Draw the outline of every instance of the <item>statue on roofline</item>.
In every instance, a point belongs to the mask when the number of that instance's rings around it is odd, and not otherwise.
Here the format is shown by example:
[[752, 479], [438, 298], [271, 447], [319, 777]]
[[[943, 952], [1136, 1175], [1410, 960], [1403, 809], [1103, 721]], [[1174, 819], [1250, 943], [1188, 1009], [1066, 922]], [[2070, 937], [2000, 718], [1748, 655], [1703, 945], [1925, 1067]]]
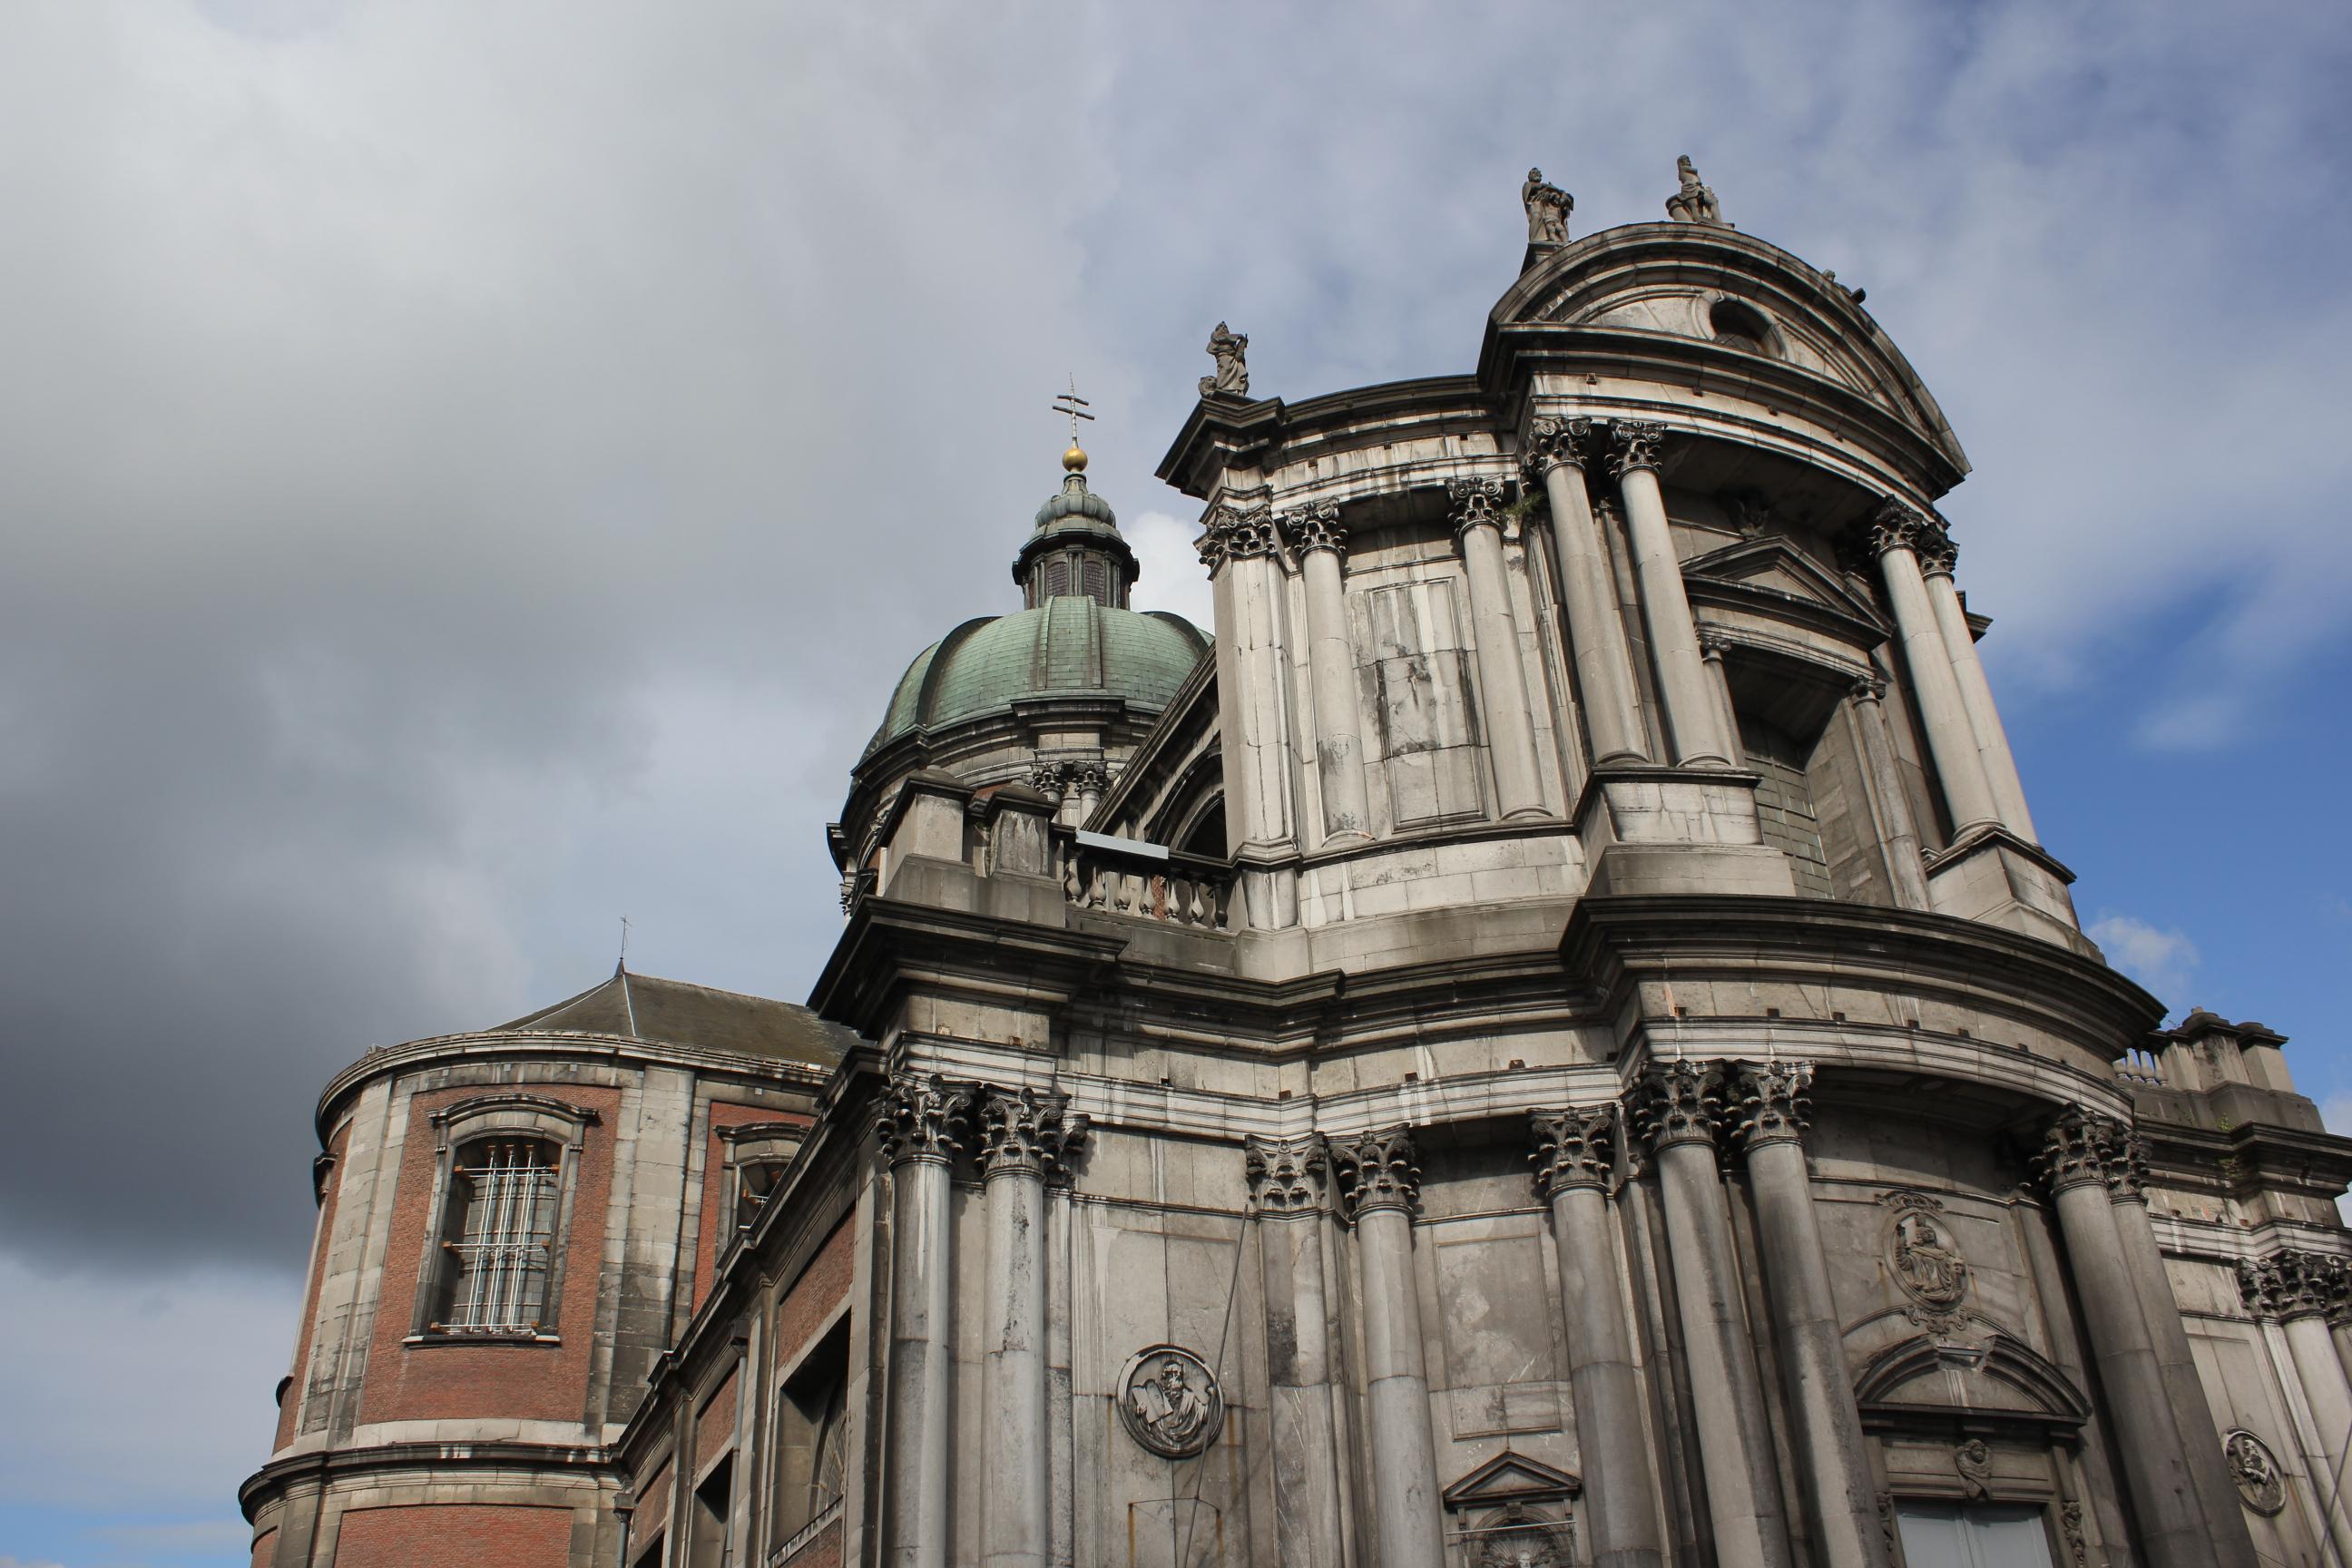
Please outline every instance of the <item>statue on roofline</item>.
[[1732, 227], [1722, 217], [1715, 192], [1702, 182], [1690, 157], [1685, 153], [1677, 159], [1678, 192], [1665, 200], [1666, 214], [1674, 220]]
[[1204, 398], [1213, 395], [1244, 398], [1248, 396], [1248, 374], [1245, 360], [1248, 336], [1231, 332], [1226, 322], [1219, 321], [1211, 335], [1205, 350], [1215, 360], [1215, 369], [1213, 374], [1201, 377], [1198, 384], [1200, 395]]
[[1568, 218], [1573, 207], [1573, 196], [1544, 180], [1539, 168], [1530, 168], [1522, 187], [1522, 200], [1528, 224], [1528, 242], [1531, 245], [1554, 246], [1566, 243]]

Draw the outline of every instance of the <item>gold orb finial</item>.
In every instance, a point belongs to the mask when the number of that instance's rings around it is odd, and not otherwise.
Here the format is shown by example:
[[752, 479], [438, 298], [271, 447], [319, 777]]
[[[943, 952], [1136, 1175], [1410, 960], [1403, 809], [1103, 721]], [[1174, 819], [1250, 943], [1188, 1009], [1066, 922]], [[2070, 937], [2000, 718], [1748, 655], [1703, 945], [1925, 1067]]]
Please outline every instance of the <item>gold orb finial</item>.
[[1074, 375], [1069, 393], [1056, 397], [1052, 406], [1055, 412], [1068, 416], [1071, 425], [1072, 440], [1062, 459], [1065, 470], [1072, 474], [1083, 474], [1089, 458], [1078, 442], [1078, 424], [1080, 420], [1092, 420], [1096, 416], [1086, 411], [1088, 402], [1076, 394]]
[[1062, 456], [1062, 464], [1066, 470], [1072, 473], [1083, 473], [1087, 466], [1088, 456], [1083, 448], [1074, 442]]

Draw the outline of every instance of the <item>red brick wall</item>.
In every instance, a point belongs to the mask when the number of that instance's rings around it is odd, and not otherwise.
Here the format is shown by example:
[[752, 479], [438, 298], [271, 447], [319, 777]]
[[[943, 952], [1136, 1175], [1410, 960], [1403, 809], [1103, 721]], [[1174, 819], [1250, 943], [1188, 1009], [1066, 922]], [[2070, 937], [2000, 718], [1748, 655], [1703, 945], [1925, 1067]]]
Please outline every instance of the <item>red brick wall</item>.
[[780, 1367], [797, 1356], [850, 1292], [854, 1268], [855, 1224], [853, 1215], [836, 1227], [787, 1292], [776, 1315], [774, 1361]]
[[713, 1101], [711, 1106], [705, 1157], [701, 1220], [694, 1262], [694, 1300], [698, 1310], [711, 1290], [722, 1241], [732, 1234], [733, 1214], [721, 1214], [728, 1190], [726, 1163], [727, 1145], [719, 1135], [719, 1129], [771, 1121], [790, 1122], [805, 1128], [814, 1121], [809, 1116], [778, 1110], [774, 1108]]
[[739, 1379], [731, 1374], [703, 1407], [697, 1419], [693, 1472], [698, 1476], [707, 1463], [732, 1443], [735, 1434], [737, 1396]]
[[837, 1518], [783, 1561], [793, 1568], [841, 1568], [845, 1533], [843, 1522]]
[[668, 1517], [671, 1504], [671, 1467], [667, 1462], [647, 1481], [638, 1499], [633, 1520], [643, 1526], [634, 1533], [633, 1539], [640, 1539], [660, 1529]]
[[284, 1449], [292, 1440], [303, 1391], [308, 1386], [309, 1363], [319, 1297], [332, 1241], [334, 1223], [344, 1174], [342, 1157], [349, 1140], [350, 1125], [348, 1121], [331, 1136], [330, 1150], [335, 1160], [328, 1177], [323, 1203], [319, 1212], [312, 1263], [299, 1325], [291, 1377], [283, 1395], [273, 1452]]
[[568, 1568], [572, 1530], [572, 1511], [557, 1508], [453, 1504], [375, 1508], [347, 1511], [341, 1516], [333, 1568]]
[[275, 1529], [259, 1534], [253, 1543], [251, 1563], [253, 1568], [272, 1568], [272, 1560], [275, 1549]]
[[573, 1182], [556, 1328], [561, 1345], [436, 1343], [407, 1346], [422, 1256], [439, 1217], [430, 1213], [440, 1131], [431, 1125], [429, 1113], [442, 1106], [487, 1092], [474, 1086], [414, 1095], [400, 1167], [361, 1421], [484, 1417], [579, 1422], [583, 1416], [620, 1094], [614, 1089], [562, 1084], [520, 1087], [599, 1113], [585, 1131]]

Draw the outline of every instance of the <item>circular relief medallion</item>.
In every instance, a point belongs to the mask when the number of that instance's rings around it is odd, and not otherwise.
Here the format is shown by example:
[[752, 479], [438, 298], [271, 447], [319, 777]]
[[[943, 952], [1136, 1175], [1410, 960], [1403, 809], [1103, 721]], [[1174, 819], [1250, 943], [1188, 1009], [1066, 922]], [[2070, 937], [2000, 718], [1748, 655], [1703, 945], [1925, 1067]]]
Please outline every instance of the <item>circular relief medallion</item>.
[[1894, 1194], [1895, 1212], [1888, 1228], [1885, 1257], [1895, 1281], [1917, 1305], [1931, 1313], [1947, 1314], [1958, 1308], [1969, 1292], [1969, 1268], [1940, 1223], [1930, 1200], [1916, 1194]]
[[1128, 1360], [1118, 1383], [1119, 1413], [1130, 1436], [1146, 1450], [1171, 1458], [1191, 1458], [1203, 1452], [1215, 1439], [1223, 1423], [1224, 1406], [1215, 1377], [1198, 1355], [1179, 1346], [1162, 1344], [1142, 1350]]
[[2264, 1516], [2277, 1515], [2284, 1508], [2285, 1491], [2276, 1458], [2259, 1437], [2242, 1429], [2231, 1432], [2225, 1441], [2225, 1453], [2231, 1474], [2246, 1507]]

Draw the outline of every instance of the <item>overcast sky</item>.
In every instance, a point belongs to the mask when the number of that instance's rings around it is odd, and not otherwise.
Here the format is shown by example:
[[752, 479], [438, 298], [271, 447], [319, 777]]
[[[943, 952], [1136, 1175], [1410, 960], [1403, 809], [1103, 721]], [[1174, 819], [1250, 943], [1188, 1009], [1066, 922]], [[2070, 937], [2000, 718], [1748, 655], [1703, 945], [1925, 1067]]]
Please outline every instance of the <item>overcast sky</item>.
[[1254, 392], [1289, 397], [1473, 366], [1485, 315], [1520, 258], [1519, 180], [1531, 162], [1576, 195], [1573, 233], [1656, 217], [1687, 151], [1738, 225], [1855, 282], [1939, 397], [1979, 470], [1946, 504], [2041, 826], [2110, 953], [2171, 1001], [2270, 1021], [2315, 1098], [2352, 1092], [2334, 981], [2352, 962], [2342, 814], [2352, 621], [2352, 303], [2344, 287], [2352, 13], [2335, 5], [1333, 6], [640, 5], [593, 0], [16, 0], [0, 58], [0, 1566], [242, 1562], [232, 1489], [264, 1457], [310, 1231], [310, 1108], [325, 1078], [367, 1046], [496, 1022], [608, 973], [624, 913], [642, 971], [798, 999], [839, 924], [822, 828], [905, 660], [957, 620], [1015, 605], [1005, 570], [1066, 438], [1045, 408], [1072, 372], [1096, 408], [1094, 477], [1146, 555], [1145, 603], [1205, 614], [1185, 501], [1152, 480], [1222, 317], [1250, 335]]

